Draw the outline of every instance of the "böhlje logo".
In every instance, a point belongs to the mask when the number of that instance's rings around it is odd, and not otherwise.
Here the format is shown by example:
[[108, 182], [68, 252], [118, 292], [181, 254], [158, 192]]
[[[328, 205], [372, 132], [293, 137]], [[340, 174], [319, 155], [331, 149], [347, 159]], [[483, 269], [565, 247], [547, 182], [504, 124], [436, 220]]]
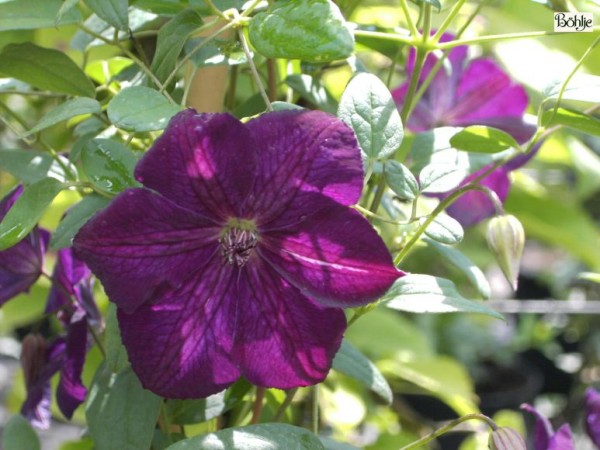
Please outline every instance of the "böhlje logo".
[[576, 12], [572, 13], [566, 12], [554, 12], [554, 32], [592, 32], [593, 24], [593, 13]]

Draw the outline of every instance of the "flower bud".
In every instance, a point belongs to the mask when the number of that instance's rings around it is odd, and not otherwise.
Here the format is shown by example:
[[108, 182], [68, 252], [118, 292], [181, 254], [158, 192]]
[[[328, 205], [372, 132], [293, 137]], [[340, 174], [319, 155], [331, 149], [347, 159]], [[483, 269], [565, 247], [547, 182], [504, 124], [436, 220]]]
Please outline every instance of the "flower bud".
[[514, 429], [507, 427], [501, 427], [490, 433], [488, 445], [490, 450], [526, 450], [527, 448], [523, 437]]
[[487, 237], [488, 244], [495, 256], [502, 271], [515, 291], [517, 288], [519, 267], [525, 241], [525, 233], [523, 227], [518, 219], [511, 215], [503, 215], [492, 218], [488, 224]]
[[23, 370], [26, 385], [30, 386], [36, 383], [46, 363], [47, 343], [42, 335], [30, 333], [24, 339], [22, 343], [22, 347], [20, 359]]

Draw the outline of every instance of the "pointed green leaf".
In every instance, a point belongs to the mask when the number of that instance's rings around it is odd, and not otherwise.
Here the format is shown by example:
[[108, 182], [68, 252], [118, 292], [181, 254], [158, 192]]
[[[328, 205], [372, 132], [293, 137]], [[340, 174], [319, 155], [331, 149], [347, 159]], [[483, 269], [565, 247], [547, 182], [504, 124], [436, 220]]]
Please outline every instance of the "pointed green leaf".
[[220, 392], [203, 399], [188, 399], [184, 400], [176, 399], [171, 399], [167, 400], [166, 405], [167, 411], [170, 417], [171, 423], [181, 425], [199, 423], [207, 421], [220, 415], [224, 412], [229, 409], [225, 396], [225, 391]]
[[58, 11], [56, 15], [55, 22], [58, 24], [64, 24], [63, 20], [69, 16], [73, 14], [77, 14], [76, 6], [79, 2], [79, 0], [64, 0]]
[[398, 279], [387, 292], [382, 299], [387, 307], [398, 310], [419, 313], [439, 313], [466, 312], [483, 314], [502, 319], [502, 315], [478, 302], [468, 300], [461, 295], [452, 281], [428, 275], [414, 274], [409, 274]]
[[419, 192], [419, 185], [417, 180], [408, 168], [399, 162], [392, 160], [385, 161], [384, 170], [385, 180], [389, 186], [399, 198], [406, 200], [414, 200], [417, 196]]
[[343, 93], [338, 110], [338, 117], [353, 129], [366, 159], [372, 160], [386, 158], [396, 151], [401, 144], [404, 134], [402, 122], [395, 103], [390, 92], [380, 79], [374, 75], [366, 73], [360, 73], [351, 80]]
[[464, 179], [467, 175], [466, 171], [454, 165], [450, 165], [441, 163], [433, 163], [424, 167], [419, 174], [419, 179], [421, 191], [427, 193], [445, 193], [457, 187]]
[[[54, 178], [60, 181], [66, 181], [67, 177], [62, 166], [47, 153], [33, 150], [0, 150], [0, 168], [8, 172], [18, 179], [27, 184], [31, 184], [48, 177]], [[66, 158], [59, 156], [64, 165], [70, 167], [73, 172], [76, 170]]]
[[[464, 231], [460, 223], [451, 217], [446, 215], [438, 215], [428, 226], [424, 233], [435, 241], [451, 245], [459, 243], [463, 240], [464, 235]], [[421, 221], [426, 221], [424, 217]]]
[[101, 18], [119, 30], [127, 30], [129, 25], [128, 14], [128, 0], [84, 0], [85, 4]]
[[25, 187], [22, 194], [13, 205], [0, 224], [0, 250], [4, 250], [14, 245], [26, 237], [29, 232], [33, 229], [47, 208], [58, 194], [65, 187], [62, 183], [54, 178], [45, 178], [29, 186]]
[[77, 96], [95, 97], [95, 89], [93, 83], [77, 65], [63, 52], [43, 47], [27, 42], [16, 44], [9, 44], [0, 51], [0, 73], [26, 82], [40, 89]]
[[116, 373], [111, 371], [107, 366], [101, 365], [97, 372], [89, 392], [85, 408], [89, 433], [95, 441], [95, 450], [136, 450], [150, 448], [154, 431], [162, 402], [162, 398], [143, 388], [138, 379], [129, 366]]
[[50, 248], [53, 250], [58, 250], [72, 245], [72, 240], [82, 226], [99, 210], [108, 205], [109, 199], [96, 194], [91, 194], [72, 207], [58, 225], [50, 240]]
[[251, 19], [249, 30], [249, 38], [256, 50], [264, 56], [273, 58], [300, 59], [309, 62], [321, 63], [339, 59], [344, 59], [351, 55], [354, 49], [354, 39], [338, 7], [330, 0], [296, 0], [285, 2], [276, 2], [271, 4], [266, 12], [259, 13]]
[[189, 9], [183, 11], [177, 15], [162, 27], [158, 34], [156, 52], [153, 59], [151, 67], [152, 71], [161, 82], [164, 82], [175, 67], [179, 56], [189, 36], [200, 27], [202, 23], [202, 18], [193, 10]]
[[99, 102], [94, 99], [83, 97], [85, 98], [75, 98], [62, 103], [57, 107], [45, 115], [29, 132], [30, 135], [52, 126], [58, 123], [83, 114], [93, 114], [101, 112], [101, 106]]
[[133, 172], [138, 160], [137, 156], [130, 150], [122, 144], [116, 141], [109, 139], [93, 139], [86, 143], [81, 154], [83, 170], [94, 185], [103, 190], [112, 193], [117, 193], [122, 191], [129, 187], [140, 186], [134, 177]]
[[438, 252], [443, 257], [449, 262], [465, 274], [471, 283], [478, 291], [484, 299], [489, 299], [491, 295], [491, 288], [484, 274], [466, 255], [455, 248], [444, 245], [431, 239], [425, 238], [424, 241]]
[[393, 396], [392, 391], [388, 383], [374, 364], [358, 350], [345, 340], [343, 340], [340, 348], [333, 360], [333, 369], [350, 377], [358, 381], [374, 392], [388, 404], [392, 404]]
[[64, 24], [77, 22], [82, 18], [76, 9], [71, 9], [66, 12], [58, 19], [57, 16], [62, 6], [62, 0], [17, 0], [15, 1], [4, 1], [0, 3], [0, 31], [46, 28], [55, 28], [57, 23]]
[[586, 114], [580, 111], [559, 107], [555, 114], [554, 108], [544, 112], [542, 116], [542, 124], [546, 127], [551, 127], [557, 125], [563, 125], [568, 127], [591, 135], [600, 136], [600, 120], [596, 117]]
[[157, 91], [147, 87], [139, 86], [135, 86], [123, 90], [112, 99], [108, 106], [107, 110], [109, 119], [118, 127], [130, 131], [140, 132], [149, 131], [160, 130], [165, 128], [170, 118], [180, 111], [180, 107], [171, 103], [161, 94]]
[[117, 373], [127, 368], [129, 364], [127, 351], [122, 343], [117, 316], [117, 309], [114, 303], [110, 303], [106, 317], [105, 339], [106, 353], [106, 358], [105, 362], [108, 370], [113, 373]]
[[511, 148], [520, 148], [515, 139], [509, 134], [496, 128], [478, 125], [474, 125], [465, 128], [450, 138], [450, 143], [454, 148], [470, 152], [481, 153], [496, 153]]
[[4, 427], [2, 435], [2, 448], [9, 450], [40, 450], [40, 441], [35, 431], [26, 419], [21, 414], [16, 414], [10, 418]]
[[214, 433], [198, 436], [178, 442], [168, 447], [168, 450], [243, 450], [247, 449], [258, 450], [325, 450], [318, 437], [306, 429], [286, 424], [269, 423], [242, 427], [225, 429]]

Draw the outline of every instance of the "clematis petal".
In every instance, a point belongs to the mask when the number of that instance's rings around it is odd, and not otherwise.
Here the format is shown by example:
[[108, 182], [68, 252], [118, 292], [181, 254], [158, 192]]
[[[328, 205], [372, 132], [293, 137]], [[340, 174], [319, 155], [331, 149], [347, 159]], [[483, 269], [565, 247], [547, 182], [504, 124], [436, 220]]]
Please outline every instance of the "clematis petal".
[[[447, 111], [448, 125], [465, 126], [474, 124], [491, 125], [501, 128], [502, 121], [497, 119], [514, 117], [520, 119], [523, 115], [527, 106], [528, 98], [524, 88], [512, 82], [509, 76], [491, 59], [482, 58], [471, 62], [464, 72], [456, 89], [455, 103], [451, 110]], [[486, 122], [495, 119], [492, 123]]]
[[175, 115], [164, 132], [138, 164], [135, 171], [136, 178], [147, 187], [160, 193], [181, 207], [193, 210], [220, 224], [229, 217], [243, 215], [244, 201], [253, 184], [256, 164], [256, 147], [252, 138], [242, 123], [229, 114], [198, 114], [191, 108]]
[[231, 359], [240, 365], [242, 373], [250, 382], [259, 386], [286, 389], [303, 386], [312, 385], [321, 381], [326, 377], [331, 367], [333, 357], [339, 348], [346, 325], [345, 316], [341, 309], [322, 307], [304, 296], [300, 291], [287, 282], [265, 262], [257, 258], [246, 265], [241, 274], [241, 281], [239, 285], [239, 301], [242, 306], [237, 318], [236, 337]]
[[110, 299], [122, 309], [131, 312], [144, 303], [160, 296], [162, 292], [177, 289], [192, 273], [199, 274], [207, 262], [219, 249], [218, 237], [219, 229], [209, 220], [177, 205], [165, 198], [146, 189], [130, 189], [117, 196], [108, 207], [99, 213], [81, 229], [74, 239], [75, 255], [87, 263], [96, 276], [101, 280]]
[[[470, 191], [462, 195], [462, 196], [446, 209], [446, 212], [465, 227], [474, 225], [495, 214], [496, 210], [494, 205], [487, 195], [479, 191]], [[502, 168], [499, 168], [488, 175], [479, 182], [480, 185], [486, 186], [496, 193], [500, 201], [504, 202], [508, 194], [510, 187], [510, 182], [507, 171]], [[487, 167], [467, 177], [461, 184], [461, 186], [468, 183], [480, 175]]]
[[91, 277], [91, 272], [87, 266], [80, 260], [73, 255], [71, 247], [59, 250], [53, 274], [53, 283], [48, 298], [45, 313], [53, 313], [67, 305], [71, 304], [71, 297], [77, 298], [78, 291], [77, 286], [86, 278]]
[[585, 429], [588, 435], [597, 448], [600, 448], [600, 393], [592, 388], [587, 388], [585, 395]]
[[57, 401], [60, 411], [70, 420], [75, 410], [85, 399], [87, 391], [81, 380], [84, 362], [87, 351], [87, 322], [84, 310], [79, 310], [72, 317], [68, 328], [63, 366], [61, 370], [60, 380], [57, 390]]
[[[45, 253], [49, 239], [49, 233], [45, 230], [35, 227], [25, 238], [14, 246], [0, 252], [0, 306], [20, 293], [27, 292], [31, 286], [41, 276]], [[0, 201], [0, 222], [4, 217], [23, 191], [23, 187], [19, 185]]]
[[569, 424], [563, 424], [550, 439], [546, 450], [575, 450], [575, 448], [572, 433]]
[[352, 205], [357, 202], [361, 193], [363, 180], [363, 168], [358, 145], [351, 129], [336, 117], [319, 111], [299, 111], [295, 110], [264, 114], [248, 122], [246, 126], [260, 147], [256, 181], [251, 198], [254, 212], [260, 226], [281, 227], [296, 221], [298, 216], [308, 214], [323, 206], [321, 199], [334, 201], [346, 205]]
[[528, 404], [523, 404], [520, 408], [534, 415], [536, 420], [534, 431], [534, 450], [548, 450], [550, 440], [554, 433], [553, 428], [549, 420], [532, 406]]
[[132, 367], [144, 387], [159, 395], [170, 398], [200, 398], [219, 392], [239, 378], [239, 371], [230, 359], [236, 311], [240, 299], [235, 295], [236, 273], [231, 265], [223, 266], [219, 255], [215, 255], [203, 270], [201, 278], [192, 277], [177, 289], [162, 291], [152, 303], [143, 305], [131, 315], [119, 308], [118, 316], [123, 342], [127, 350]]
[[395, 268], [388, 250], [382, 240], [368, 222], [357, 212], [349, 208], [331, 202], [328, 206], [309, 216], [297, 226], [279, 231], [273, 231], [263, 234], [257, 250], [273, 267], [280, 274], [304, 294], [315, 299], [325, 306], [345, 307], [363, 305], [381, 296], [402, 273]]

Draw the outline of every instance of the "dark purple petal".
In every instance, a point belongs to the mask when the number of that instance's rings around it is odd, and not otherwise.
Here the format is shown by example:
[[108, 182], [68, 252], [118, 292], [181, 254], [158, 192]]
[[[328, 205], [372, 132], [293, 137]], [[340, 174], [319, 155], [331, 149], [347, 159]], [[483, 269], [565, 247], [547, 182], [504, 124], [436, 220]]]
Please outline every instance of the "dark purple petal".
[[[14, 246], [0, 252], [0, 306], [20, 293], [27, 292], [31, 286], [38, 279], [42, 272], [45, 253], [49, 239], [49, 233], [45, 230], [35, 227], [25, 238]], [[23, 187], [19, 185], [0, 201], [0, 222], [23, 191]]]
[[245, 266], [240, 275], [239, 294], [238, 302], [243, 306], [238, 313], [232, 359], [239, 364], [243, 375], [253, 384], [264, 387], [286, 389], [314, 384], [322, 381], [327, 375], [331, 367], [333, 357], [339, 348], [346, 325], [345, 315], [340, 308], [325, 308], [311, 301], [283, 279], [263, 261], [256, 259]]
[[164, 132], [138, 164], [135, 171], [136, 178], [147, 187], [160, 193], [179, 206], [203, 215], [217, 223], [221, 223], [231, 216], [241, 216], [244, 212], [244, 202], [254, 182], [257, 149], [250, 134], [239, 120], [228, 114], [198, 114], [191, 108], [175, 115]]
[[600, 448], [600, 393], [592, 388], [587, 388], [585, 395], [585, 429], [588, 435], [597, 448]]
[[[490, 59], [483, 58], [470, 62], [459, 82], [453, 107], [447, 111], [448, 125], [463, 126], [478, 124], [486, 125], [485, 120], [511, 118], [521, 119], [527, 106], [528, 98], [523, 87], [512, 82], [509, 76], [494, 62]], [[496, 126], [501, 128], [497, 121]]]
[[382, 240], [368, 222], [356, 211], [331, 202], [328, 207], [320, 210], [295, 226], [278, 232], [272, 231], [262, 235], [258, 248], [259, 253], [285, 278], [304, 294], [327, 306], [345, 307], [363, 305], [380, 297], [402, 273], [395, 268], [388, 250]]
[[546, 450], [575, 450], [575, 448], [572, 433], [569, 424], [563, 424], [557, 431], [550, 439]]
[[521, 409], [527, 411], [535, 416], [536, 420], [534, 432], [534, 450], [548, 450], [551, 437], [554, 435], [554, 431], [548, 419], [540, 413], [532, 406], [528, 404], [521, 405]]
[[352, 130], [336, 117], [319, 111], [282, 111], [263, 115], [248, 122], [246, 126], [260, 147], [258, 155], [257, 177], [250, 201], [259, 226], [271, 228], [276, 228], [297, 222], [300, 216], [305, 216], [324, 206], [322, 201], [332, 200], [343, 205], [352, 205], [357, 202], [361, 193], [363, 180], [363, 169], [359, 148]]
[[191, 275], [201, 276], [203, 267], [219, 249], [219, 229], [209, 220], [191, 211], [180, 207], [165, 198], [146, 189], [131, 189], [122, 193], [114, 199], [108, 207], [99, 213], [81, 229], [74, 239], [75, 255], [86, 263], [101, 281], [110, 299], [122, 309], [131, 312], [144, 303], [161, 297], [163, 293], [178, 289]]
[[71, 419], [74, 411], [85, 399], [87, 391], [81, 380], [81, 377], [87, 351], [87, 322], [85, 312], [82, 309], [74, 314], [68, 327], [63, 365], [57, 390], [57, 402], [60, 409], [67, 419]]
[[[34, 426], [41, 429], [47, 429], [50, 424], [51, 413], [50, 408], [51, 389], [50, 382], [52, 376], [60, 370], [63, 364], [66, 345], [62, 338], [57, 338], [49, 347], [45, 353], [45, 359], [43, 367], [36, 369], [36, 376], [26, 376], [26, 385], [27, 395], [21, 409], [21, 414], [25, 416], [30, 422]], [[28, 372], [24, 364], [24, 373]]]
[[230, 265], [224, 266], [220, 255], [215, 255], [200, 272], [188, 271], [188, 280], [177, 289], [170, 289], [155, 295], [152, 302], [141, 306], [131, 315], [119, 308], [118, 316], [123, 342], [127, 350], [131, 364], [144, 387], [159, 395], [170, 398], [200, 398], [219, 392], [234, 382], [239, 376], [239, 370], [231, 361], [230, 354], [233, 343], [238, 304], [242, 311], [249, 307], [237, 294], [236, 285], [239, 281], [236, 270]]
[[[482, 192], [473, 190], [464, 194], [445, 210], [446, 212], [465, 227], [474, 225], [495, 214], [496, 210], [494, 205], [487, 195]], [[486, 186], [496, 193], [502, 203], [506, 199], [510, 186], [510, 181], [507, 172], [502, 168], [493, 171], [479, 182], [480, 185]], [[461, 184], [461, 186], [468, 183], [477, 177], [489, 168], [484, 168], [466, 178]]]
[[72, 304], [73, 300], [79, 300], [81, 296], [80, 285], [84, 279], [90, 278], [91, 274], [89, 268], [80, 260], [73, 255], [72, 248], [65, 248], [58, 251], [52, 278], [53, 283], [48, 298], [46, 308], [46, 313], [53, 313], [64, 307]]

